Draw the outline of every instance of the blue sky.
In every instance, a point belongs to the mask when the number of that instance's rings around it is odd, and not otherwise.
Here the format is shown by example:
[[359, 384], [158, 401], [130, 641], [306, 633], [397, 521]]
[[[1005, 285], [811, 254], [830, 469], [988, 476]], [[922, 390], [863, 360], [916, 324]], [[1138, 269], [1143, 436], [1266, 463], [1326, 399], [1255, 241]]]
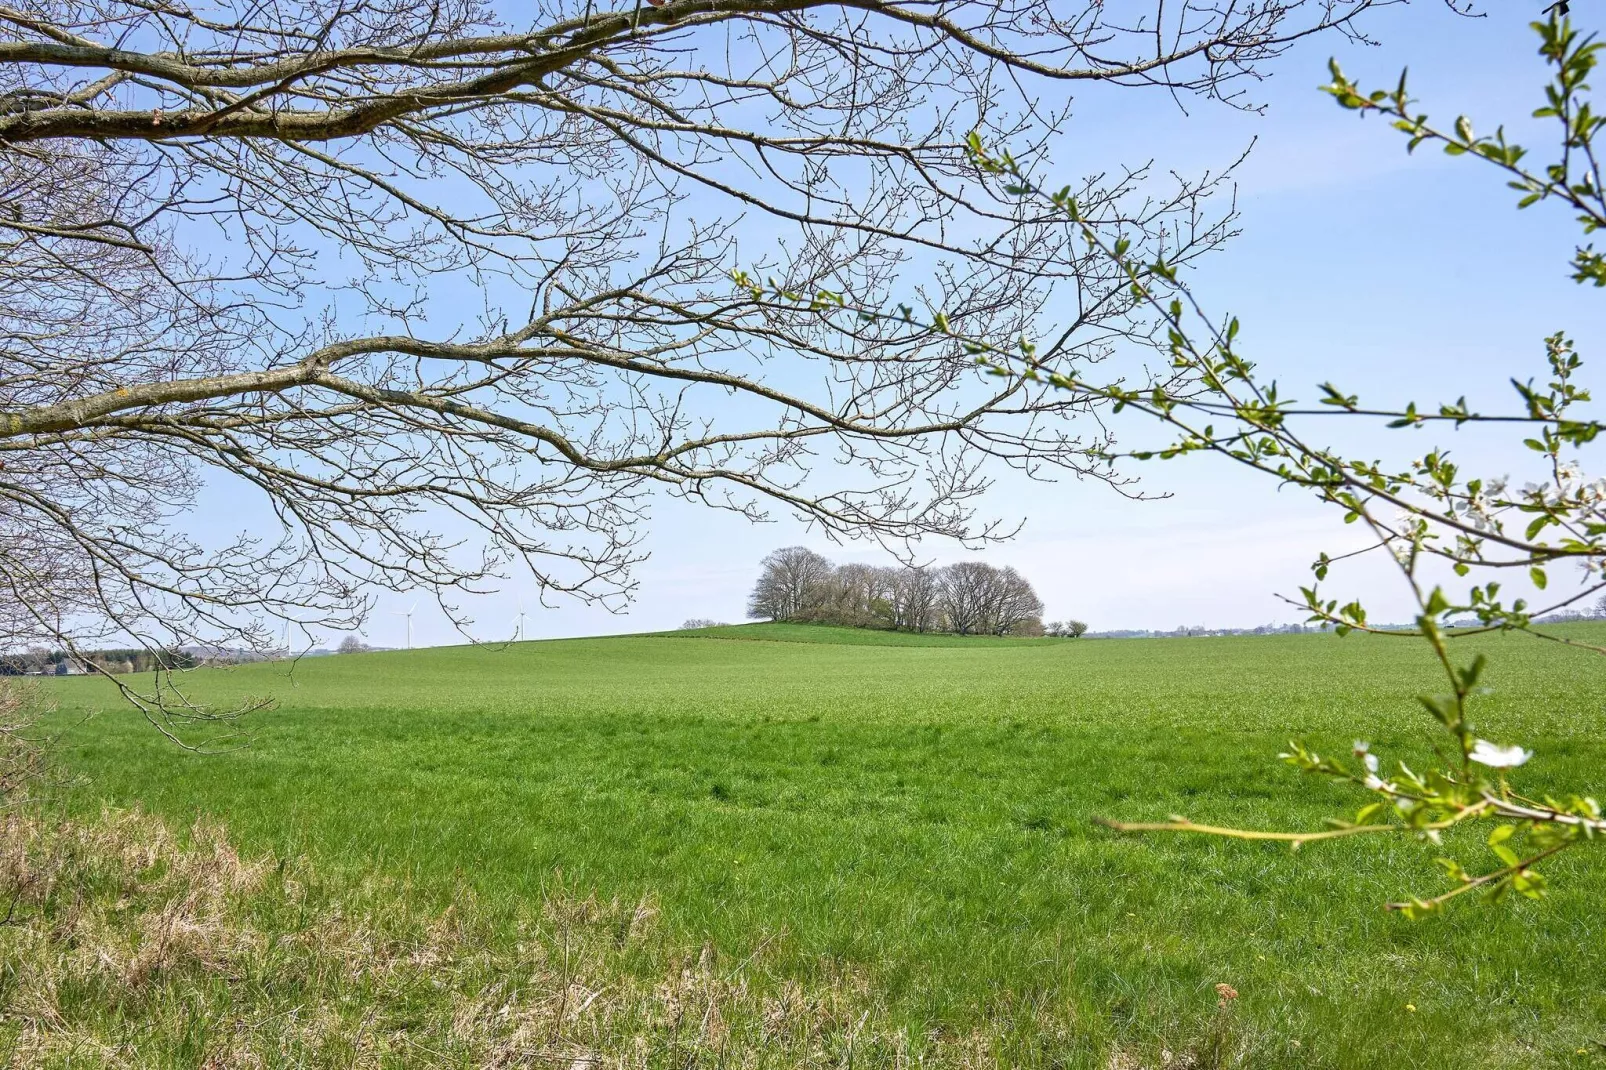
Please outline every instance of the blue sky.
[[[1538, 0], [1502, 2], [1481, 19], [1457, 18], [1435, 0], [1375, 12], [1365, 26], [1381, 45], [1367, 48], [1332, 36], [1307, 42], [1269, 68], [1270, 78], [1252, 90], [1267, 112], [1256, 116], [1195, 100], [1186, 115], [1163, 93], [1089, 92], [1078, 97], [1069, 138], [1056, 152], [1071, 171], [1144, 158], [1185, 173], [1220, 167], [1257, 142], [1237, 178], [1242, 235], [1201, 270], [1199, 291], [1210, 307], [1240, 316], [1246, 350], [1297, 395], [1328, 378], [1381, 403], [1459, 397], [1489, 404], [1506, 401], [1512, 370], [1542, 374], [1543, 336], [1566, 328], [1588, 359], [1603, 348], [1597, 294], [1572, 285], [1565, 267], [1576, 233], [1565, 213], [1539, 208], [1520, 215], [1494, 172], [1432, 153], [1408, 158], [1402, 137], [1376, 121], [1361, 122], [1318, 92], [1331, 54], [1367, 86], [1391, 86], [1406, 65], [1425, 111], [1446, 121], [1465, 111], [1483, 128], [1502, 123], [1521, 142], [1546, 76], [1526, 25], [1542, 7]], [[1017, 567], [1036, 583], [1052, 618], [1074, 616], [1098, 629], [1242, 626], [1301, 617], [1277, 598], [1308, 581], [1307, 563], [1320, 550], [1344, 550], [1354, 536], [1336, 513], [1208, 457], [1144, 468], [1148, 489], [1174, 495], [1164, 501], [1131, 504], [1101, 486], [1000, 480], [989, 509], [1027, 522], [1021, 537], [974, 555], [942, 543], [927, 543], [922, 555], [938, 562], [973, 556]], [[738, 621], [760, 557], [774, 547], [803, 542], [841, 560], [891, 560], [871, 545], [833, 546], [787, 518], [762, 526], [666, 499], [656, 507], [636, 602], [623, 616], [571, 603], [532, 609], [525, 633], [532, 638], [660, 629], [694, 616]], [[1339, 578], [1333, 593], [1365, 595], [1376, 619], [1403, 619], [1407, 604], [1386, 572], [1364, 569]], [[520, 592], [517, 583], [473, 605], [480, 638], [507, 638]], [[365, 632], [371, 643], [401, 645], [408, 597], [386, 597]], [[1511, 452], [1490, 442], [1445, 440], [1489, 475], [1510, 472]], [[1356, 441], [1367, 452], [1399, 458], [1424, 449], [1427, 440], [1373, 430]], [[462, 641], [422, 598], [414, 622], [416, 644]], [[1598, 5], [1576, 3], [1575, 19], [1595, 20]]]

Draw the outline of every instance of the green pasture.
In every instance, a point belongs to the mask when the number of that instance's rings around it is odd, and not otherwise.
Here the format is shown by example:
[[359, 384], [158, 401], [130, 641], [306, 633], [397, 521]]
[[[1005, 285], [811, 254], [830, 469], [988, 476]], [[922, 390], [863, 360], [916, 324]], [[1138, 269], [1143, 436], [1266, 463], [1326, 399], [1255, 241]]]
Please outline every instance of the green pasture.
[[[71, 808], [138, 805], [175, 823], [216, 816], [246, 849], [308, 858], [334, 872], [380, 870], [441, 901], [468, 889], [488, 911], [509, 911], [557, 884], [627, 901], [653, 896], [671, 933], [768, 985], [851, 976], [879, 1021], [920, 1038], [987, 1033], [1002, 1065], [1101, 1067], [1176, 1066], [1510, 1067], [1606, 1065], [1606, 854], [1575, 854], [1554, 865], [1548, 903], [1468, 904], [1427, 922], [1407, 922], [1381, 909], [1388, 898], [1445, 890], [1432, 845], [1386, 838], [1306, 847], [1115, 835], [1093, 824], [1094, 815], [1311, 828], [1364, 802], [1352, 790], [1302, 777], [1274, 759], [1290, 736], [1342, 753], [1360, 736], [1385, 758], [1429, 763], [1430, 722], [1412, 696], [1440, 686], [1423, 644], [1403, 638], [1324, 635], [1150, 640], [966, 640], [775, 624], [672, 634], [349, 655], [197, 672], [186, 678], [195, 697], [220, 703], [271, 696], [276, 706], [249, 718], [249, 745], [212, 754], [188, 753], [165, 741], [98, 680], [54, 682]], [[1462, 639], [1491, 657], [1479, 734], [1536, 750], [1520, 781], [1530, 793], [1581, 786], [1606, 792], [1606, 658], [1519, 635]], [[1606, 626], [1578, 625], [1569, 634], [1606, 642]], [[1217, 983], [1232, 984], [1239, 998], [1218, 1007]], [[1478, 860], [1477, 832], [1455, 842]]]

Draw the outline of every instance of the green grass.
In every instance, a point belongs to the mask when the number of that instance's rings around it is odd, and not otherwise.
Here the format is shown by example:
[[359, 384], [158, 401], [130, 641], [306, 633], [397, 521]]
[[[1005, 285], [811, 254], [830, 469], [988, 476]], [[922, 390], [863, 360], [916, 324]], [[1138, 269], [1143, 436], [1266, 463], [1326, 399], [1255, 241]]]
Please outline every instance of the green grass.
[[[1309, 827], [1362, 801], [1350, 790], [1300, 777], [1273, 759], [1291, 735], [1337, 752], [1364, 736], [1385, 756], [1426, 763], [1427, 720], [1412, 696], [1439, 686], [1421, 643], [1409, 639], [1323, 636], [1056, 641], [925, 638], [804, 626], [749, 626], [712, 632], [353, 655], [193, 674], [193, 692], [215, 702], [272, 694], [279, 707], [256, 716], [249, 748], [201, 756], [169, 746], [95, 680], [58, 683], [77, 807], [138, 804], [173, 821], [216, 816], [248, 850], [307, 857], [329, 871], [377, 869], [442, 902], [471, 889], [484, 910], [515, 914], [556, 882], [629, 902], [654, 895], [672, 937], [750, 966], [755, 986], [854, 975], [882, 1024], [920, 1038], [986, 1033], [1003, 1065], [1158, 1066], [1162, 1049], [1191, 1053], [1200, 1065], [1391, 1067], [1601, 1065], [1606, 1054], [1606, 858], [1577, 855], [1555, 865], [1550, 902], [1465, 907], [1421, 924], [1383, 913], [1386, 898], [1443, 888], [1431, 847], [1404, 840], [1286, 848], [1183, 838], [1122, 838], [1093, 826], [1093, 815], [1152, 820], [1176, 812], [1220, 822]], [[1606, 659], [1521, 636], [1465, 639], [1492, 658], [1479, 731], [1537, 749], [1521, 780], [1532, 792], [1602, 786], [1606, 778]], [[1241, 997], [1217, 1009], [1216, 982], [1232, 983]], [[1606, 629], [1579, 625], [1575, 633], [1602, 642]], [[1457, 841], [1476, 860], [1476, 837]]]

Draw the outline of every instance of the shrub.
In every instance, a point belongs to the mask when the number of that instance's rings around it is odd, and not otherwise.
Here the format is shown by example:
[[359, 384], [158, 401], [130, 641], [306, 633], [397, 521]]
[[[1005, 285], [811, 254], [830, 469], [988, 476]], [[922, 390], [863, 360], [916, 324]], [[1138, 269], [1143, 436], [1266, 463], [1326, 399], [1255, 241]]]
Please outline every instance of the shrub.
[[806, 607], [787, 619], [796, 623], [810, 623], [836, 626], [890, 630], [892, 626], [887, 619], [865, 610], [826, 605]]

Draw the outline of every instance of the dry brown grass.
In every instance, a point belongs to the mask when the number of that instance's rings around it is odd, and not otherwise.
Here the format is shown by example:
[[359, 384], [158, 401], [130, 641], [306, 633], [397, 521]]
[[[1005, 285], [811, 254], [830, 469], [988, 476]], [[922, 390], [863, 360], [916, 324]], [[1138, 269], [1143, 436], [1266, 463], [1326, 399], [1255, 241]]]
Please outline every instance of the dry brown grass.
[[912, 1037], [882, 1023], [871, 986], [851, 971], [811, 986], [757, 972], [764, 948], [742, 963], [722, 962], [714, 948], [672, 947], [661, 933], [654, 902], [607, 902], [558, 890], [517, 919], [491, 919], [466, 895], [442, 910], [424, 909], [401, 884], [382, 880], [325, 881], [303, 864], [240, 856], [219, 826], [202, 822], [179, 835], [157, 818], [109, 810], [93, 821], [53, 821], [26, 807], [0, 816], [0, 1060], [11, 1066], [206, 1067], [556, 1067], [565, 1070], [656, 1067], [1001, 1066], [986, 1035]]
[[52, 707], [36, 682], [12, 677], [0, 677], [0, 808], [15, 806], [26, 799], [29, 791], [43, 773], [45, 745], [37, 730], [38, 718]]

